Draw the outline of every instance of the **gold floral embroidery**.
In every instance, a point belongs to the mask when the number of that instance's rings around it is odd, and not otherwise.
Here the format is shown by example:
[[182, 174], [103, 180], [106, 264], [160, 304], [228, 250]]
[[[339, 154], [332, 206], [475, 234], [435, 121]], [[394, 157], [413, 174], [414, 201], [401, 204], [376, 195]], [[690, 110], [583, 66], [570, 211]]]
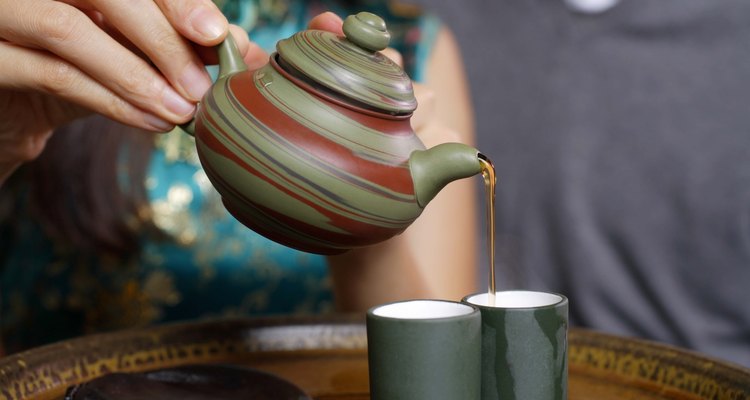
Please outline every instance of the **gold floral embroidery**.
[[195, 145], [195, 139], [191, 136], [184, 132], [181, 128], [177, 127], [168, 133], [156, 136], [155, 141], [155, 146], [164, 152], [166, 161], [169, 162], [178, 162], [176, 161], [188, 162], [193, 165], [200, 165]]
[[[176, 183], [168, 189], [166, 198], [154, 200], [151, 205], [152, 217], [155, 225], [175, 239], [180, 245], [187, 246], [195, 244], [198, 229], [189, 208], [194, 196], [191, 188], [186, 183]], [[181, 162], [187, 162], [193, 165], [199, 165], [194, 139], [176, 127], [171, 133], [157, 136], [155, 143], [155, 147], [164, 153], [166, 161], [170, 163]], [[152, 189], [156, 188], [159, 183], [156, 177], [151, 176], [146, 179], [147, 188]]]

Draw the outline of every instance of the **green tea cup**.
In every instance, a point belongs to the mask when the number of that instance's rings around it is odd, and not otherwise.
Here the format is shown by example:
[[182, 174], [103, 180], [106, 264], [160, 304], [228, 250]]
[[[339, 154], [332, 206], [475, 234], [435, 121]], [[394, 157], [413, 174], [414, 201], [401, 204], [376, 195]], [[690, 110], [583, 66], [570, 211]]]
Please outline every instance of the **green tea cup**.
[[370, 394], [371, 400], [480, 400], [481, 358], [481, 320], [479, 311], [472, 306], [457, 302], [438, 300], [409, 300], [373, 307], [367, 313], [367, 327]]
[[487, 292], [464, 297], [463, 302], [476, 307], [480, 310], [482, 321], [482, 365], [481, 400], [565, 400], [567, 396], [567, 353], [568, 301], [566, 297], [558, 294], [532, 291], [502, 291], [495, 294], [494, 299]]

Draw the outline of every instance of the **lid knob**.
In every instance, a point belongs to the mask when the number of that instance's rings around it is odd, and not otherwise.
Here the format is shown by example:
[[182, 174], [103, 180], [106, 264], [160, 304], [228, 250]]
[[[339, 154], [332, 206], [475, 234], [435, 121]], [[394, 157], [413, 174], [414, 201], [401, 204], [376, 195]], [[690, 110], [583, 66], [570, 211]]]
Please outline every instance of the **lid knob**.
[[343, 25], [343, 31], [347, 39], [357, 45], [363, 48], [374, 52], [382, 50], [388, 46], [390, 39], [390, 33], [386, 30], [386, 25], [383, 19], [376, 15], [368, 12], [361, 12], [355, 15], [351, 15], [346, 18]]

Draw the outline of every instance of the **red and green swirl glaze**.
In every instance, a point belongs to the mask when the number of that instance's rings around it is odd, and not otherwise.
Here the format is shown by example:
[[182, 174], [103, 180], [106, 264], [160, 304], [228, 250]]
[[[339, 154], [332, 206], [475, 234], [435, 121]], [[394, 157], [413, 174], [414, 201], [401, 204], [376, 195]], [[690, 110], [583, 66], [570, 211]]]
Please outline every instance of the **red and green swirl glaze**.
[[412, 151], [425, 148], [410, 128], [408, 116], [399, 117], [349, 108], [332, 99], [316, 94], [303, 82], [295, 81], [273, 61], [255, 72], [241, 72], [219, 80], [202, 102], [196, 121], [196, 142], [199, 156], [208, 176], [223, 198], [225, 206], [238, 220], [257, 232], [277, 242], [305, 251], [326, 254], [338, 253], [351, 248], [376, 243], [402, 232], [422, 211], [416, 200], [408, 160]]

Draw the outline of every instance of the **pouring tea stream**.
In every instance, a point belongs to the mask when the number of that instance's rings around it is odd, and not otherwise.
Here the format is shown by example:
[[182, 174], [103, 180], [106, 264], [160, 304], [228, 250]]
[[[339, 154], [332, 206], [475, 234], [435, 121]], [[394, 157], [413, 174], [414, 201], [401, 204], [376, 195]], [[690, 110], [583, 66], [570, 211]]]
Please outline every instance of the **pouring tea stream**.
[[402, 232], [419, 216], [426, 205], [444, 186], [455, 180], [479, 174], [483, 169], [478, 150], [460, 143], [445, 143], [427, 150], [412, 129], [409, 120], [417, 106], [410, 79], [398, 65], [380, 53], [388, 44], [390, 37], [382, 18], [364, 12], [347, 18], [343, 24], [344, 37], [318, 30], [301, 31], [277, 44], [277, 52], [271, 55], [267, 64], [255, 71], [248, 71], [230, 34], [217, 48], [220, 64], [218, 79], [202, 100], [195, 117], [184, 129], [194, 135], [200, 162], [229, 212], [247, 227], [272, 240], [303, 251], [322, 254], [337, 254], [352, 248], [375, 244]]

